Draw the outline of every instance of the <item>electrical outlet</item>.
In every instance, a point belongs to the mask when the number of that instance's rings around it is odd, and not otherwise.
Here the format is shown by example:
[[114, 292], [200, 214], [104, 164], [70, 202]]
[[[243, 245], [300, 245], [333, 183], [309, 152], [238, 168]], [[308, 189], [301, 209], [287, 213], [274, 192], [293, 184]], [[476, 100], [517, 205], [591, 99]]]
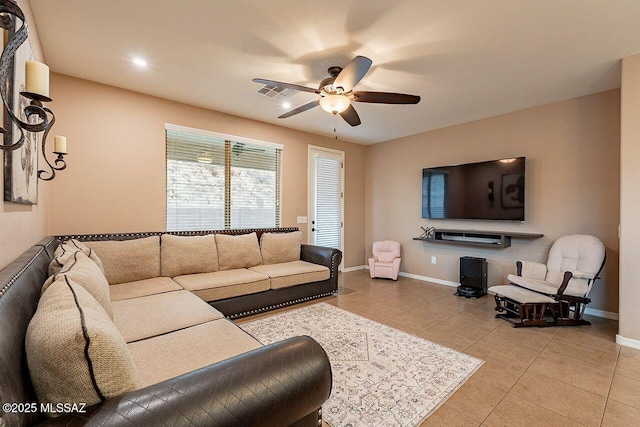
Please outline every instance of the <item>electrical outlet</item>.
[[436, 264], [437, 263], [437, 259], [436, 256], [431, 256], [431, 262], [432, 264]]

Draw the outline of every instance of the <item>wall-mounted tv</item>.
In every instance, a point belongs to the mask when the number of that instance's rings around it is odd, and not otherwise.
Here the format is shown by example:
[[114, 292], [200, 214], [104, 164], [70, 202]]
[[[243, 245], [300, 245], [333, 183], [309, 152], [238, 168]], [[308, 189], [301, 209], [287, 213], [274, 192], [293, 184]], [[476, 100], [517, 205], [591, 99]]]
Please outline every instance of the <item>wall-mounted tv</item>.
[[433, 219], [453, 219], [519, 221], [525, 221], [525, 157], [519, 157], [457, 165], [427, 168], [422, 170], [422, 217]]

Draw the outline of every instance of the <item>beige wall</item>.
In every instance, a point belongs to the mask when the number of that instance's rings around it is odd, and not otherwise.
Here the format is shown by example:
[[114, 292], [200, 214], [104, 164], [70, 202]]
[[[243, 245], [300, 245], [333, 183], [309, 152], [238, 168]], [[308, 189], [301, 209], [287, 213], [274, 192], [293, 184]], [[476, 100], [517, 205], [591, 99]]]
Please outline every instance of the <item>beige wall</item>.
[[[503, 284], [508, 273], [515, 272], [515, 260], [522, 259], [545, 262], [550, 244], [559, 236], [575, 233], [594, 234], [605, 243], [608, 257], [602, 280], [593, 288], [591, 308], [612, 312], [618, 312], [618, 244], [617, 227], [619, 222], [620, 110], [620, 91], [613, 90], [605, 92], [424, 133], [370, 146], [367, 151], [366, 176], [366, 248], [369, 255], [372, 241], [384, 239], [399, 240], [404, 248], [401, 271], [451, 282], [459, 282], [458, 262], [460, 256], [486, 257], [489, 263], [489, 285]], [[526, 223], [502, 223], [498, 222], [427, 220], [421, 218], [421, 168], [504, 158], [526, 155]], [[411, 240], [421, 234], [420, 226], [538, 232], [544, 234], [544, 238], [535, 240], [514, 239], [509, 249], [486, 249], [455, 245], [426, 243]], [[431, 256], [436, 256], [436, 265], [430, 263]]]
[[[0, 270], [16, 258], [23, 252], [46, 236], [46, 208], [49, 184], [39, 180], [38, 187], [38, 203], [33, 206], [3, 202], [0, 206]], [[35, 58], [43, 63], [45, 60], [36, 27], [31, 23], [34, 22], [29, 0], [18, 0], [18, 4], [23, 11], [30, 29], [28, 41], [31, 45]], [[3, 165], [0, 169], [0, 194], [4, 194], [4, 168]], [[44, 162], [41, 158], [38, 164], [41, 168]], [[0, 155], [4, 160], [4, 153], [0, 151]]]
[[640, 346], [640, 291], [638, 269], [638, 264], [640, 257], [640, 224], [638, 220], [640, 211], [640, 150], [640, 54], [622, 59], [621, 120], [621, 171], [620, 218], [621, 228], [620, 251], [620, 312], [619, 335], [628, 339], [636, 340], [636, 346]]
[[[51, 75], [53, 106], [57, 116], [56, 133], [68, 136], [68, 168], [53, 182], [50, 202], [48, 230], [51, 234], [130, 232], [165, 230], [165, 143], [164, 122], [283, 144], [283, 226], [296, 226], [296, 216], [307, 216], [307, 145], [321, 146], [345, 151], [345, 253], [346, 267], [362, 264], [364, 253], [364, 146], [349, 143], [166, 100], [58, 74]], [[299, 226], [306, 233], [306, 223]]]

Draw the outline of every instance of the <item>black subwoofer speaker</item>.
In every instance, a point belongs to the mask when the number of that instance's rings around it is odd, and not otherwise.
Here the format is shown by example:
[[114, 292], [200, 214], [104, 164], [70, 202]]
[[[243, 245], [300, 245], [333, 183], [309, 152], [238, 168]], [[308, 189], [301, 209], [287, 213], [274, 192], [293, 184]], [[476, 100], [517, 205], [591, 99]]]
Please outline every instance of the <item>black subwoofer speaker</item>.
[[456, 295], [468, 297], [479, 297], [487, 294], [487, 261], [485, 258], [467, 257], [460, 257], [460, 285], [457, 289]]

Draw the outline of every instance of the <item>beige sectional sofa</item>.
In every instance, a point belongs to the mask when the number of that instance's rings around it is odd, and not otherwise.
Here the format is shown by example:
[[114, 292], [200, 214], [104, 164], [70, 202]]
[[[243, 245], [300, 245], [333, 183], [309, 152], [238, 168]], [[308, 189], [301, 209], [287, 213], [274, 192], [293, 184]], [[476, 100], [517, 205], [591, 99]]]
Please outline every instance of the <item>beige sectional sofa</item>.
[[87, 241], [83, 243], [98, 254], [104, 265], [105, 275], [112, 288], [112, 299], [117, 300], [185, 289], [208, 302], [330, 279], [330, 269], [326, 266], [300, 260], [302, 235], [300, 231], [286, 233], [263, 233], [259, 244], [256, 232], [238, 235], [212, 234], [200, 236], [184, 236], [165, 234], [132, 240]]
[[[119, 408], [122, 396], [137, 396], [123, 401], [129, 405], [140, 405], [136, 392], [153, 401], [146, 391], [226, 361], [257, 352], [254, 364], [258, 366], [265, 350], [260, 343], [237, 326], [209, 303], [279, 291], [329, 280], [332, 274], [329, 267], [301, 260], [301, 233], [294, 231], [287, 233], [261, 233], [260, 244], [256, 232], [236, 235], [208, 234], [196, 236], [161, 234], [125, 240], [82, 241], [71, 239], [57, 245], [49, 266], [50, 277], [44, 282], [36, 311], [26, 330], [25, 351], [32, 384], [39, 402], [61, 403], [78, 402], [103, 407], [109, 402]], [[322, 378], [324, 400], [327, 396], [331, 378], [316, 368], [316, 374], [298, 373], [297, 384], [314, 376]], [[288, 409], [290, 420], [307, 418], [315, 423], [318, 413], [310, 414], [308, 401], [303, 409]], [[241, 414], [256, 404], [258, 414], [264, 413], [264, 396], [257, 396], [241, 405]], [[305, 343], [315, 354], [313, 362], [328, 365], [326, 355], [312, 344]], [[224, 423], [197, 422], [189, 418], [189, 425], [215, 425]], [[264, 380], [259, 378], [258, 388], [266, 392]], [[282, 383], [283, 372], [271, 372]], [[281, 367], [286, 371], [300, 361]], [[45, 411], [51, 416], [61, 415], [55, 411]], [[222, 396], [213, 394], [211, 398], [215, 402]], [[67, 422], [64, 416], [52, 419]], [[235, 379], [241, 383], [246, 380], [240, 376]], [[225, 408], [214, 410], [227, 414]], [[267, 425], [277, 418], [260, 423]], [[111, 413], [113, 409], [106, 409], [102, 413]], [[195, 405], [187, 398], [186, 405]]]

